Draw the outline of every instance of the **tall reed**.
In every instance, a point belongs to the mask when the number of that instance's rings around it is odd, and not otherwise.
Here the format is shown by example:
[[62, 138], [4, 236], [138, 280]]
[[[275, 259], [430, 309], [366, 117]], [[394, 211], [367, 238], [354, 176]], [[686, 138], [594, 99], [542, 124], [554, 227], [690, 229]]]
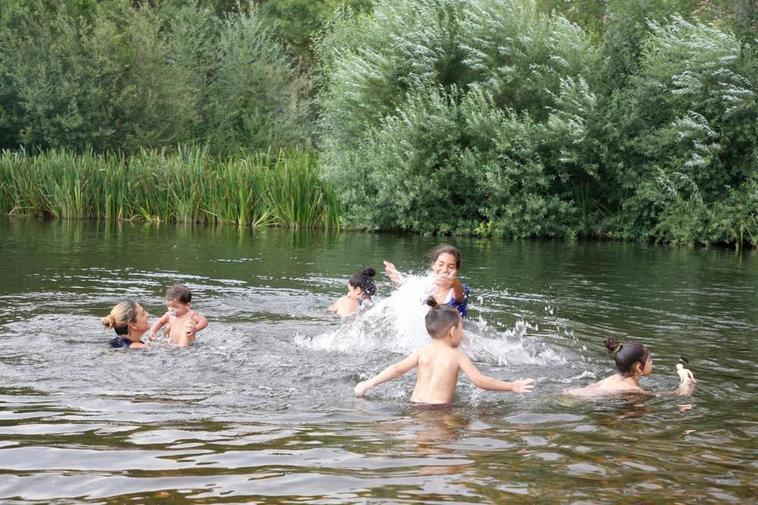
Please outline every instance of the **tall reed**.
[[51, 150], [34, 156], [24, 151], [3, 151], [0, 155], [0, 213], [38, 215], [64, 219], [138, 220], [171, 222], [226, 223], [242, 226], [276, 225], [290, 227], [338, 228], [339, 224], [339, 207], [333, 191], [319, 179], [316, 154], [296, 150], [282, 151], [275, 155], [263, 154], [223, 159], [214, 158], [204, 149], [194, 145], [173, 150], [142, 150], [128, 157], [118, 154], [73, 153], [65, 150]]

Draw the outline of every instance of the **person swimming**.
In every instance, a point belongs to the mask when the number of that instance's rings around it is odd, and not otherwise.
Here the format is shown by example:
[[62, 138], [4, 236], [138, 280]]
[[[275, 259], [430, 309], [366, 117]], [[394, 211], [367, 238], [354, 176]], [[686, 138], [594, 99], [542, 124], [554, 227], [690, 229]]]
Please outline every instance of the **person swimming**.
[[651, 375], [653, 368], [653, 360], [649, 349], [641, 343], [635, 342], [622, 343], [614, 338], [608, 338], [603, 343], [616, 364], [617, 373], [594, 384], [585, 387], [570, 389], [566, 393], [577, 396], [590, 396], [607, 395], [623, 393], [649, 393], [640, 387], [640, 378]]
[[374, 269], [369, 267], [355, 273], [348, 281], [348, 293], [340, 298], [327, 309], [342, 317], [346, 317], [356, 312], [364, 301], [369, 300], [376, 292], [376, 286], [373, 279], [376, 273]]
[[109, 341], [110, 346], [114, 348], [135, 349], [147, 348], [147, 346], [141, 339], [142, 335], [149, 329], [148, 312], [135, 302], [130, 300], [126, 300], [118, 304], [112, 308], [109, 314], [101, 319], [103, 326], [107, 328], [113, 328], [117, 336]]

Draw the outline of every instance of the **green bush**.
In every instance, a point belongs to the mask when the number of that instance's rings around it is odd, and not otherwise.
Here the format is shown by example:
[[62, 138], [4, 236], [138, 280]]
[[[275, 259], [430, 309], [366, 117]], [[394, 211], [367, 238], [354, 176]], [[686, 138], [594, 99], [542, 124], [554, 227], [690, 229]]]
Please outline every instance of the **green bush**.
[[540, 15], [532, 2], [500, 0], [421, 0], [413, 2], [377, 2], [373, 14], [338, 24], [319, 46], [327, 83], [321, 98], [322, 165], [325, 176], [338, 190], [348, 225], [366, 229], [391, 228], [440, 233], [490, 233], [523, 236], [561, 234], [567, 225], [578, 226], [570, 179], [588, 176], [584, 170], [565, 156], [553, 164], [544, 164], [543, 151], [552, 144], [566, 144], [566, 153], [581, 141], [584, 116], [594, 108], [594, 98], [582, 76], [590, 74], [596, 53], [582, 31], [562, 18]]
[[16, 0], [0, 18], [0, 147], [36, 149], [64, 148], [84, 152], [88, 150], [135, 152], [141, 148], [171, 146], [183, 142], [206, 144], [214, 154], [264, 151], [308, 143], [310, 133], [308, 82], [297, 73], [286, 52], [252, 8], [220, 18], [194, 1], [185, 5], [136, 3], [125, 0], [75, 3], [38, 0]]
[[[707, 243], [717, 238], [713, 234], [714, 204], [723, 205], [724, 196], [731, 194], [735, 202], [744, 200], [739, 194], [748, 191], [756, 170], [755, 148], [758, 137], [758, 104], [755, 87], [758, 77], [758, 68], [750, 53], [741, 50], [739, 42], [734, 35], [705, 25], [675, 18], [667, 25], [651, 23], [652, 34], [643, 47], [640, 71], [631, 78], [627, 89], [616, 93], [606, 119], [608, 127], [617, 131], [609, 144], [605, 164], [614, 168], [613, 176], [621, 192], [612, 196], [621, 208], [622, 219], [610, 223], [610, 228], [623, 235], [645, 237], [666, 241]], [[718, 236], [717, 240], [734, 240], [734, 234]]]

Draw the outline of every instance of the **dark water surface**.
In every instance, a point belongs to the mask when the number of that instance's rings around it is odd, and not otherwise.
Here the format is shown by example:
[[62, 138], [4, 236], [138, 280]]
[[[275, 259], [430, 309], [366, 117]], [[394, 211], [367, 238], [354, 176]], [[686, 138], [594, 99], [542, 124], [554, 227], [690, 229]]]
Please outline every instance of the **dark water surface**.
[[[484, 372], [506, 380], [533, 376], [539, 383], [531, 396], [483, 392], [461, 378], [453, 409], [421, 412], [408, 404], [414, 374], [379, 387], [364, 400], [353, 397], [351, 387], [426, 341], [413, 286], [425, 282], [416, 277], [393, 296], [383, 275], [375, 305], [358, 318], [341, 324], [324, 309], [344, 291], [347, 278], [365, 264], [380, 268], [382, 258], [392, 259], [405, 272], [425, 273], [424, 255], [438, 240], [408, 236], [193, 228], [42, 222], [0, 219], [0, 502], [5, 503], [530, 503], [751, 503], [757, 495], [758, 253], [674, 248], [612, 243], [520, 242], [466, 239], [453, 241], [463, 252], [461, 275], [473, 290], [465, 347]], [[180, 281], [193, 288], [193, 307], [211, 321], [195, 346], [181, 350], [158, 342], [145, 351], [111, 351], [99, 321], [117, 301], [130, 297], [142, 303], [154, 319], [163, 313], [165, 288]], [[687, 354], [699, 383], [692, 397], [660, 396], [579, 401], [561, 393], [607, 375], [613, 370], [601, 344], [605, 336], [642, 340], [652, 348], [655, 370], [642, 384], [658, 394], [673, 390], [678, 382], [674, 367], [678, 354]]]

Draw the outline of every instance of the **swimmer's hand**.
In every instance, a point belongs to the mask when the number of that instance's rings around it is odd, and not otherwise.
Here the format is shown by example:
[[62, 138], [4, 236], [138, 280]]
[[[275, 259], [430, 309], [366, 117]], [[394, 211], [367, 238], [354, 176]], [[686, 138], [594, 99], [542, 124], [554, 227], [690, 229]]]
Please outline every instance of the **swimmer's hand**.
[[512, 382], [513, 387], [512, 392], [517, 393], [525, 393], [530, 392], [534, 389], [535, 379], [520, 379]]
[[454, 283], [455, 279], [452, 274], [442, 273], [434, 274], [434, 282], [437, 287], [443, 289], [450, 289]]
[[390, 279], [395, 287], [399, 286], [401, 282], [400, 279], [400, 275], [393, 263], [387, 261], [383, 261], [385, 269], [385, 273]]
[[151, 330], [149, 334], [149, 340], [155, 340], [157, 337], [158, 336], [156, 332]]
[[359, 383], [354, 387], [354, 392], [355, 396], [360, 397], [364, 396], [366, 392], [370, 389], [370, 387], [368, 383], [370, 381], [363, 381]]

